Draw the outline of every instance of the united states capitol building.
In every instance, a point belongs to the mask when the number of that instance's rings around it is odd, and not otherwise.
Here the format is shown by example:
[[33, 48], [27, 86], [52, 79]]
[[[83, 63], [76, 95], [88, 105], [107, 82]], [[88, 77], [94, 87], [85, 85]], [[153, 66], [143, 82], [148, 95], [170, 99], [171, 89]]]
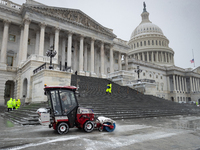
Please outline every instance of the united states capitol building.
[[[145, 4], [141, 16], [141, 23], [130, 34], [130, 41], [125, 41], [118, 38], [111, 29], [105, 27], [80, 10], [76, 9], [63, 8], [48, 6], [32, 0], [26, 0], [26, 3], [19, 5], [8, 0], [0, 0], [0, 90], [0, 104], [5, 104], [10, 97], [24, 99], [25, 102], [31, 102], [43, 100], [36, 96], [43, 94], [43, 87], [46, 82], [52, 80], [70, 84], [66, 78], [66, 74], [74, 74], [75, 72], [79, 75], [103, 78], [107, 78], [115, 82], [124, 86], [129, 86], [146, 94], [152, 95], [176, 102], [185, 103], [191, 101], [200, 103], [200, 66], [194, 69], [190, 68], [185, 69], [175, 66], [174, 61], [175, 50], [169, 47], [169, 39], [166, 38], [160, 27], [151, 22]], [[53, 76], [50, 78], [45, 78], [46, 81], [42, 80], [42, 76], [37, 75], [38, 69], [44, 67], [48, 70], [50, 59], [46, 54], [51, 45], [57, 53], [52, 61], [54, 72], [48, 72], [46, 76]], [[140, 68], [139, 79], [137, 72]]]

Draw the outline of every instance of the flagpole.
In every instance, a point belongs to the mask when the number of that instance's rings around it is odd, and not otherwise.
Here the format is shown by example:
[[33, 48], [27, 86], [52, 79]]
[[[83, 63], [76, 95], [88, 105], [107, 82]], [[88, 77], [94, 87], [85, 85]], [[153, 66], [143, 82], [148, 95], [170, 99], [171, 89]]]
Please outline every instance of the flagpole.
[[[193, 59], [194, 59], [194, 55], [193, 50], [192, 48]], [[194, 68], [195, 66], [195, 59], [194, 61]]]

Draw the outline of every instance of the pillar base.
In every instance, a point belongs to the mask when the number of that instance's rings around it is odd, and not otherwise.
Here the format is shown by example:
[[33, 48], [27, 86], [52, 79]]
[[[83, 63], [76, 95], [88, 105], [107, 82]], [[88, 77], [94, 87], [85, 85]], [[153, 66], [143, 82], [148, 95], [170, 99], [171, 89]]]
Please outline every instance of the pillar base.
[[79, 75], [85, 76], [85, 72], [83, 71], [79, 71], [78, 74]]
[[90, 74], [91, 77], [97, 77], [96, 73], [92, 72]]
[[3, 63], [0, 63], [0, 70], [7, 70], [7, 65]]
[[108, 77], [104, 74], [101, 74], [100, 76], [101, 78], [105, 78]]

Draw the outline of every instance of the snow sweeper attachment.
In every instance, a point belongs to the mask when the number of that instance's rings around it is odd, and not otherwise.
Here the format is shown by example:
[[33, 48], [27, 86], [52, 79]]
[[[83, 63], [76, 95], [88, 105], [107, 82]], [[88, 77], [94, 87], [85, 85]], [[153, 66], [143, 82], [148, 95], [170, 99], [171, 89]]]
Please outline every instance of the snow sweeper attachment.
[[44, 92], [47, 97], [49, 106], [49, 108], [41, 108], [37, 110], [39, 117], [38, 121], [39, 120], [40, 124], [49, 126], [49, 128], [53, 127], [53, 129], [57, 131], [60, 134], [66, 134], [69, 130], [69, 128], [78, 127], [76, 128], [82, 129], [86, 132], [92, 132], [94, 128], [96, 128], [100, 131], [104, 130], [110, 132], [114, 131], [116, 126], [115, 125], [115, 121], [109, 118], [104, 117], [102, 116], [97, 118], [96, 122], [94, 118], [94, 113], [92, 109], [83, 108], [78, 106], [78, 102], [75, 95], [76, 87], [72, 86], [47, 86], [44, 88], [45, 92]]

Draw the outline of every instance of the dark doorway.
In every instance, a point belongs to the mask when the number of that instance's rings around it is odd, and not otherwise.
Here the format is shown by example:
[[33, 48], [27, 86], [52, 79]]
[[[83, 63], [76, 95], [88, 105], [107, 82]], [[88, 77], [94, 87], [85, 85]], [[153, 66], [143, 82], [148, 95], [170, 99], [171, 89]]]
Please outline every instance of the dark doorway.
[[14, 81], [12, 81], [8, 80], [5, 85], [4, 98], [5, 102], [4, 100], [4, 104], [7, 104], [7, 102], [10, 98], [14, 98]]

